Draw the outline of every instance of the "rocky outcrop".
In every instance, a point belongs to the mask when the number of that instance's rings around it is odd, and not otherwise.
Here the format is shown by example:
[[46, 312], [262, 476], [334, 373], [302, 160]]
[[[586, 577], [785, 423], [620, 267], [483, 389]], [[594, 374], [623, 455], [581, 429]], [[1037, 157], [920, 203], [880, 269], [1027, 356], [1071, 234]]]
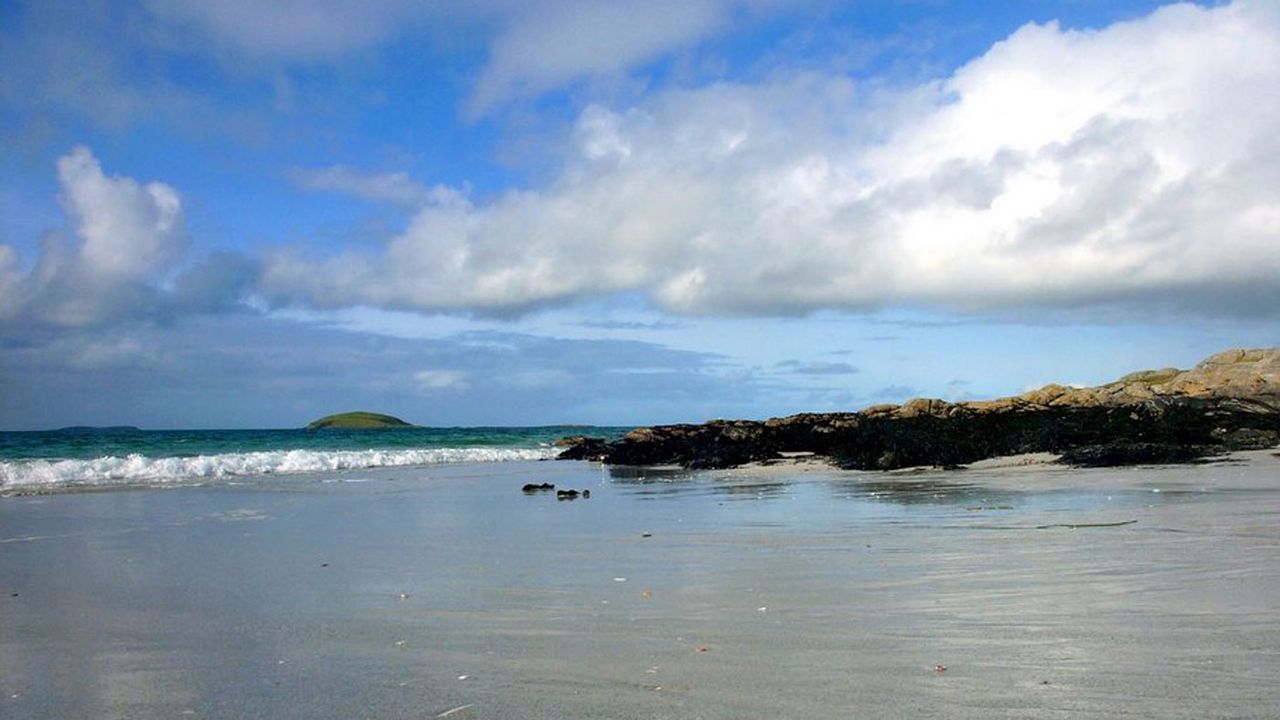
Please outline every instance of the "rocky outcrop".
[[763, 421], [714, 421], [699, 425], [670, 425], [636, 429], [613, 443], [591, 438], [566, 438], [561, 458], [594, 460], [621, 465], [678, 464], [692, 469], [723, 468], [779, 457], [782, 453], [808, 452], [828, 457], [838, 466], [854, 469], [893, 469], [915, 466], [952, 467], [996, 456], [1036, 452], [1064, 453], [1065, 461], [1084, 466], [1184, 461], [1226, 450], [1264, 448], [1280, 443], [1280, 349], [1238, 350], [1219, 353], [1188, 370], [1166, 369], [1132, 373], [1104, 386], [1085, 388], [1050, 385], [1021, 395], [986, 401], [953, 403], [935, 399], [916, 399], [901, 405], [881, 405], [850, 413], [803, 414]]

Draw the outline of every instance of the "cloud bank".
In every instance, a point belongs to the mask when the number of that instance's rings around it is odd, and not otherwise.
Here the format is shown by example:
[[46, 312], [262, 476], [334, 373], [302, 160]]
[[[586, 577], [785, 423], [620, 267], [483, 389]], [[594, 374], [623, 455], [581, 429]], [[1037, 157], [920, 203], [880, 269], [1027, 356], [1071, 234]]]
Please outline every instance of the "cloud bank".
[[316, 260], [299, 248], [267, 257], [262, 291], [276, 303], [330, 307], [368, 305], [426, 311], [474, 310], [507, 314], [590, 296], [640, 292], [668, 311], [691, 314], [796, 313], [823, 308], [866, 309], [895, 304], [919, 304], [964, 310], [1215, 296], [1224, 308], [1257, 304], [1256, 293], [1280, 286], [1280, 61], [1280, 8], [1271, 3], [1239, 2], [1222, 7], [1170, 6], [1137, 20], [1090, 32], [1031, 23], [944, 79], [916, 87], [891, 90], [862, 86], [839, 74], [779, 72], [760, 83], [722, 83], [694, 90], [667, 90], [627, 110], [590, 106], [579, 115], [567, 159], [547, 186], [474, 203], [461, 194], [439, 194], [380, 252], [352, 252]]

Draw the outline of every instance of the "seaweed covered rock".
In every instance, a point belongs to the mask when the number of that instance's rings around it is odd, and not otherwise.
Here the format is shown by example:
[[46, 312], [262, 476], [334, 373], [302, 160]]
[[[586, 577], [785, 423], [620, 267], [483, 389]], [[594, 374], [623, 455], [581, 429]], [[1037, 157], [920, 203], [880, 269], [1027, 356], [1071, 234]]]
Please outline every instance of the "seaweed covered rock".
[[577, 435], [558, 439], [555, 443], [555, 447], [563, 448], [558, 459], [587, 460], [598, 461], [602, 460], [607, 450], [607, 442], [602, 438], [594, 438]]
[[997, 456], [1039, 452], [1065, 453], [1080, 449], [1076, 464], [1184, 462], [1218, 451], [1270, 447], [1280, 442], [1280, 350], [1233, 350], [1215, 355], [1190, 370], [1165, 369], [1132, 373], [1106, 385], [1086, 389], [1052, 384], [1020, 395], [986, 401], [953, 403], [924, 397], [899, 405], [879, 405], [854, 413], [811, 413], [760, 421], [715, 420], [701, 425], [668, 425], [636, 429], [617, 441], [572, 438], [562, 458], [597, 460], [620, 465], [678, 464], [688, 468], [725, 468], [778, 457], [781, 453], [806, 452], [828, 457], [841, 468], [886, 470], [915, 466], [951, 467]]

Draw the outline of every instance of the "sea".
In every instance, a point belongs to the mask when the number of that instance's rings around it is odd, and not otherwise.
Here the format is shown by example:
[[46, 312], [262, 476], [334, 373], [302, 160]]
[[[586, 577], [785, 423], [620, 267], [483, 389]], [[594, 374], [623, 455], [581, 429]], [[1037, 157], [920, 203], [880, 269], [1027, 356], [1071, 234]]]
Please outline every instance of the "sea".
[[203, 485], [213, 483], [250, 483], [269, 476], [274, 483], [292, 475], [313, 482], [330, 474], [384, 468], [434, 466], [445, 464], [506, 462], [553, 459], [559, 452], [553, 442], [570, 434], [612, 438], [623, 435], [630, 428], [562, 425], [530, 427], [421, 427], [373, 429], [278, 429], [146, 430], [130, 427], [97, 428], [83, 427], [27, 432], [0, 432], [0, 494], [119, 487]]

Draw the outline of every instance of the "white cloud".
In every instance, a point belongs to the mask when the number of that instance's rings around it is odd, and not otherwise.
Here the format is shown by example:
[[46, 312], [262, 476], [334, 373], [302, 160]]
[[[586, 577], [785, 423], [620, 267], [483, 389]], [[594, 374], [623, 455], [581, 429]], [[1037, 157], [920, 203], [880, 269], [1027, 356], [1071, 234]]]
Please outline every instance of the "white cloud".
[[414, 374], [414, 380], [420, 389], [428, 391], [441, 390], [466, 390], [470, 388], [467, 373], [459, 370], [441, 369], [420, 370]]
[[254, 55], [306, 61], [325, 60], [380, 43], [404, 29], [405, 23], [426, 15], [433, 3], [424, 3], [413, 0], [279, 0], [264, 3], [257, 0], [220, 0], [216, 3], [197, 0], [146, 0], [149, 10], [165, 22], [194, 29], [241, 51]]
[[404, 172], [368, 173], [341, 164], [315, 170], [296, 169], [291, 172], [292, 177], [303, 189], [340, 193], [368, 200], [415, 208], [432, 203], [443, 203], [462, 198], [461, 193], [441, 185], [430, 187], [414, 179]]
[[475, 86], [468, 108], [476, 114], [513, 97], [534, 96], [579, 78], [617, 71], [692, 44], [728, 22], [733, 4], [727, 0], [650, 0], [644, 3], [560, 1], [531, 5], [524, 15], [515, 19], [492, 43], [490, 57]]
[[[757, 19], [777, 8], [811, 4], [814, 0], [652, 0], [643, 4], [611, 0], [255, 0], [130, 0], [60, 3], [24, 0], [13, 13], [24, 21], [13, 25], [0, 44], [0, 97], [39, 122], [31, 126], [32, 133], [61, 114], [72, 114], [96, 125], [117, 129], [160, 121], [198, 137], [217, 132], [258, 143], [271, 137], [278, 115], [269, 118], [242, 102], [273, 89], [281, 108], [322, 96], [294, 71], [300, 68], [334, 70], [377, 88], [381, 71], [436, 77], [437, 65], [461, 68], [474, 84], [464, 105], [473, 116], [518, 99], [528, 99], [586, 78], [607, 77], [689, 48], [748, 19]], [[403, 41], [422, 54], [407, 67], [384, 51]], [[174, 72], [195, 63], [199, 73]], [[332, 95], [321, 106], [331, 110]]]
[[318, 64], [374, 48], [408, 33], [429, 41], [433, 35], [478, 32], [488, 50], [488, 60], [478, 74], [468, 106], [476, 115], [514, 98], [535, 96], [582, 78], [616, 72], [692, 45], [729, 25], [736, 14], [789, 3], [777, 0], [650, 0], [644, 4], [614, 0], [539, 0], [531, 3], [506, 0], [449, 0], [430, 2], [411, 0], [280, 0], [268, 3], [251, 0], [223, 0], [211, 3], [200, 0], [147, 0], [147, 7], [163, 28], [212, 40], [211, 47], [229, 49], [234, 55]]
[[590, 107], [579, 117], [576, 154], [542, 190], [510, 192], [480, 206], [459, 200], [428, 205], [381, 255], [349, 253], [316, 263], [285, 253], [269, 260], [265, 288], [278, 301], [333, 306], [366, 304], [406, 309], [515, 311], [586, 296], [641, 291], [667, 309], [684, 313], [779, 313], [903, 303], [965, 308], [1010, 307], [1030, 302], [1073, 304], [1173, 296], [1280, 285], [1280, 84], [1280, 9], [1270, 3], [1239, 2], [1224, 7], [1170, 6], [1141, 19], [1096, 31], [1067, 31], [1052, 24], [1026, 26], [944, 80], [892, 93], [871, 93], [839, 75], [780, 73], [757, 85], [721, 83], [693, 91], [667, 91], [628, 111]]
[[77, 221], [77, 234], [81, 241], [78, 260], [89, 274], [120, 281], [135, 281], [145, 279], [170, 266], [186, 245], [181, 202], [175, 190], [166, 184], [155, 182], [142, 185], [129, 178], [106, 176], [88, 148], [79, 147], [57, 161], [58, 173], [67, 210]]
[[120, 317], [152, 314], [159, 304], [156, 286], [172, 270], [187, 246], [181, 201], [176, 191], [166, 184], [154, 182], [143, 185], [129, 178], [105, 175], [93, 153], [81, 146], [57, 161], [64, 208], [73, 224], [75, 240], [69, 242], [61, 233], [48, 233], [43, 240], [41, 253], [30, 273], [21, 277], [12, 247], [0, 246], [0, 319], [26, 318], [27, 322], [69, 326], [85, 326]]

